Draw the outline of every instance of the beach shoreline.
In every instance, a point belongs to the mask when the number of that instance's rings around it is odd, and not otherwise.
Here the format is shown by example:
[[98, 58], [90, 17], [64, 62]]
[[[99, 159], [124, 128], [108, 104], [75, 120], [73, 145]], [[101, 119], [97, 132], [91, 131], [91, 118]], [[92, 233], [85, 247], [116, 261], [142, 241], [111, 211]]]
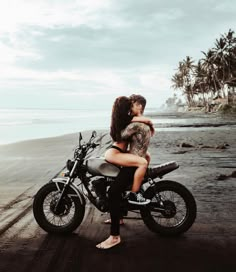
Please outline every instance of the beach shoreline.
[[[158, 111], [152, 110], [151, 112], [149, 111], [145, 116], [152, 119], [154, 125], [157, 131], [171, 131], [180, 130], [182, 131], [197, 128], [201, 130], [203, 127], [207, 129], [216, 128], [228, 129], [236, 125], [235, 116], [231, 115], [221, 115], [217, 113], [188, 112], [164, 111]], [[19, 143], [23, 143], [27, 141], [36, 140], [42, 140], [48, 138], [67, 137], [67, 135], [72, 135], [77, 134], [81, 131], [89, 131], [93, 129], [100, 131], [107, 131], [109, 126], [108, 123], [108, 116], [106, 122], [104, 122], [104, 127], [93, 124], [91, 120], [89, 122], [91, 123], [88, 129], [87, 123], [84, 129], [76, 130], [77, 124], [80, 123], [78, 118], [77, 122], [70, 124], [70, 128], [62, 128], [64, 121], [61, 124], [58, 120], [53, 126], [55, 129], [54, 134], [51, 130], [48, 134], [46, 132], [37, 134], [38, 129], [44, 130], [44, 127], [43, 128], [39, 121], [40, 126], [37, 130], [34, 125], [29, 126], [25, 131], [25, 135], [22, 135], [22, 131], [24, 131], [24, 128], [20, 128], [14, 132], [8, 138], [4, 138], [5, 133], [3, 128], [1, 132], [2, 134], [0, 138], [0, 147], [6, 145]], [[50, 124], [46, 122], [47, 126], [45, 128], [47, 132], [47, 127]], [[35, 133], [32, 132], [36, 129]], [[19, 136], [16, 135], [20, 132]], [[96, 123], [96, 120], [92, 121]], [[74, 127], [71, 126], [74, 124]]]

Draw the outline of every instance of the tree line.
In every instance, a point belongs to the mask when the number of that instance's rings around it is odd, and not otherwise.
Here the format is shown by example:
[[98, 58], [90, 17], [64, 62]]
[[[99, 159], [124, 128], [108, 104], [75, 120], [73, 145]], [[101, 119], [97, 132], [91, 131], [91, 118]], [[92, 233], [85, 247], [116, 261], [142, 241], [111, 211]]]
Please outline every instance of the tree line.
[[219, 39], [216, 39], [214, 46], [206, 52], [202, 51], [203, 57], [195, 63], [192, 58], [188, 56], [178, 64], [177, 72], [173, 76], [171, 80], [173, 84], [172, 87], [177, 90], [181, 90], [189, 107], [200, 105], [207, 107], [215, 98], [228, 98], [230, 94], [235, 95], [236, 79], [236, 38], [233, 30], [229, 29], [228, 33], [221, 35]]

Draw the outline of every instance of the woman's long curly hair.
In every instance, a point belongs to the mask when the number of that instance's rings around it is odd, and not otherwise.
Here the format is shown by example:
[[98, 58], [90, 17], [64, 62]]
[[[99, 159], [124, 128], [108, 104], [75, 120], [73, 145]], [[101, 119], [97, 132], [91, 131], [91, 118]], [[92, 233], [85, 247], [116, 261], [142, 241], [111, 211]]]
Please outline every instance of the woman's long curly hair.
[[110, 134], [113, 140], [113, 141], [120, 142], [122, 141], [121, 135], [121, 131], [131, 122], [132, 118], [130, 114], [131, 106], [131, 101], [128, 97], [124, 96], [119, 96], [115, 101], [113, 105], [112, 111], [111, 122], [110, 130]]

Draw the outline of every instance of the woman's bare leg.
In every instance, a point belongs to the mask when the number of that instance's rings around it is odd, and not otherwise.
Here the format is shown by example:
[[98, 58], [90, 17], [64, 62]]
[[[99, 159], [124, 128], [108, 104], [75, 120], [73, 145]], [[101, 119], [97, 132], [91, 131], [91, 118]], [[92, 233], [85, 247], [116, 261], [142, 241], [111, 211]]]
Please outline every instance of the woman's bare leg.
[[135, 192], [139, 191], [140, 188], [144, 177], [147, 169], [147, 167], [150, 161], [150, 156], [149, 152], [147, 152], [146, 157], [145, 156], [147, 162], [146, 164], [140, 165], [140, 166], [136, 171], [134, 177], [134, 181], [133, 183], [132, 190], [130, 191]]
[[110, 162], [121, 166], [132, 167], [137, 167], [136, 171], [135, 171], [133, 183], [132, 188], [132, 192], [136, 192], [139, 190], [146, 172], [148, 164], [147, 160], [144, 158], [133, 154], [127, 153], [122, 153], [118, 151], [113, 149], [109, 149], [106, 153], [105, 155], [105, 159]]
[[146, 163], [138, 167], [135, 172], [134, 177], [133, 183], [131, 191], [134, 192], [138, 192], [140, 188], [147, 169], [147, 161]]

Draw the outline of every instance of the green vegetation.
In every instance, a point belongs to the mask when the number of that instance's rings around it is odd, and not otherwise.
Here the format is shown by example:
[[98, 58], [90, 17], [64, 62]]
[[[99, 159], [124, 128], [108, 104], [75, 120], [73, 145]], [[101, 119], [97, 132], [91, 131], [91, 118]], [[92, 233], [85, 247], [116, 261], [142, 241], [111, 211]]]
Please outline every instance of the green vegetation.
[[228, 114], [233, 115], [231, 114], [235, 115], [236, 113], [236, 107], [235, 105], [231, 105], [227, 104], [225, 105], [221, 105], [220, 109], [219, 107], [219, 112], [223, 114]]
[[[207, 51], [207, 53], [202, 51], [203, 57], [202, 59], [198, 60], [197, 64], [188, 56], [184, 60], [179, 62], [177, 72], [173, 75], [172, 80], [174, 89], [181, 90], [186, 100], [188, 107], [193, 107], [200, 106], [204, 107], [209, 112], [217, 103], [218, 107], [221, 104], [226, 106], [220, 110], [228, 112], [226, 105], [236, 105], [236, 38], [231, 28], [228, 32], [215, 41], [215, 46]], [[235, 107], [232, 106], [230, 111]]]

